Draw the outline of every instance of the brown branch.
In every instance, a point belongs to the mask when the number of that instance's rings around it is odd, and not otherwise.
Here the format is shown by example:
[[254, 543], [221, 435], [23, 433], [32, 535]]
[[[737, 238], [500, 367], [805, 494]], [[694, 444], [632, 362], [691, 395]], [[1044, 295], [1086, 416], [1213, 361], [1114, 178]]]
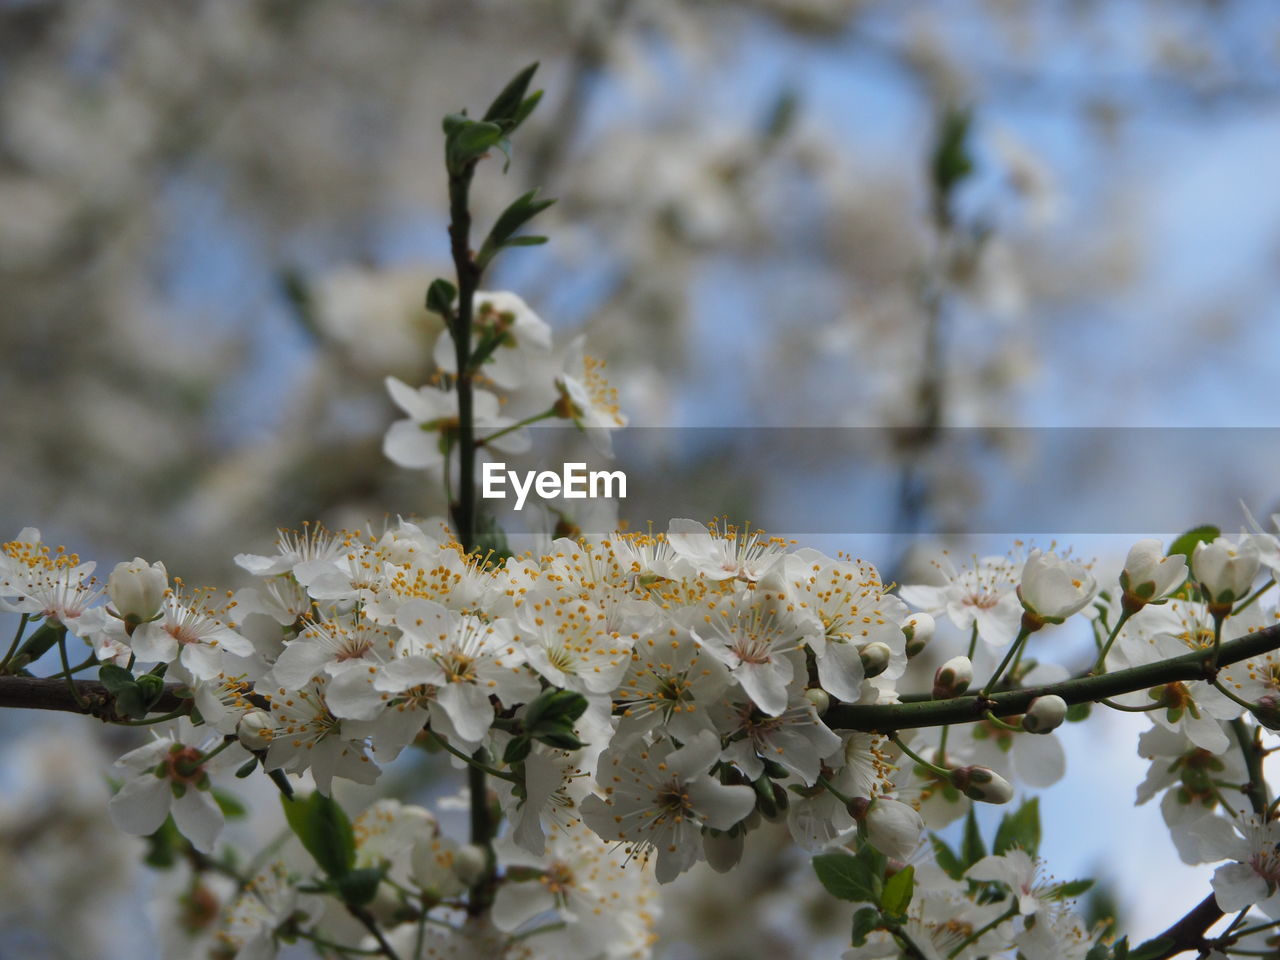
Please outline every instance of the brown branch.
[[[89, 680], [74, 680], [75, 688], [85, 706], [78, 703], [65, 678], [45, 678], [14, 676], [0, 676], [0, 708], [34, 709], [68, 712], [94, 716], [107, 720], [115, 719], [114, 697], [101, 682]], [[177, 694], [181, 684], [166, 684], [163, 694], [153, 708], [156, 713], [171, 713], [190, 701], [180, 698]]]

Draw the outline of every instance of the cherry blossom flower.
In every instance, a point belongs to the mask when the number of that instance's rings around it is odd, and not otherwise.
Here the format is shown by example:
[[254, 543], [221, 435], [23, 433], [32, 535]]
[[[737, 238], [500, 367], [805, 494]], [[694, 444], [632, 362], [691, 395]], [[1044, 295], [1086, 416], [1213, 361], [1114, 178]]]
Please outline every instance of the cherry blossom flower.
[[725, 831], [748, 815], [755, 805], [754, 791], [746, 785], [724, 785], [708, 774], [721, 753], [716, 735], [704, 730], [679, 749], [671, 750], [667, 740], [648, 746], [640, 744], [621, 750], [607, 750], [601, 757], [596, 777], [603, 796], [593, 795], [582, 803], [583, 820], [601, 838], [626, 844], [630, 854], [645, 860], [656, 855], [656, 877], [661, 884], [670, 881], [693, 865], [703, 851], [698, 834], [703, 826]]

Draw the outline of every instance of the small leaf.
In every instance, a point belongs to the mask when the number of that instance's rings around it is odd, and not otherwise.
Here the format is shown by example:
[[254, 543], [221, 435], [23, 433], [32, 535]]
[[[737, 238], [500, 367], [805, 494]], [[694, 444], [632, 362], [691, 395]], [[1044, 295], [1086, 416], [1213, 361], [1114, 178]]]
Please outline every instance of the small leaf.
[[879, 877], [874, 876], [869, 866], [857, 857], [843, 852], [830, 852], [813, 857], [813, 866], [820, 881], [828, 892], [839, 899], [854, 902], [879, 903], [882, 888]]
[[509, 741], [503, 755], [503, 763], [509, 765], [520, 763], [528, 757], [532, 748], [532, 741], [526, 737], [516, 737]]
[[1165, 954], [1176, 945], [1176, 941], [1170, 937], [1161, 937], [1146, 942], [1127, 952], [1127, 960], [1152, 960]]
[[860, 947], [864, 945], [869, 934], [881, 926], [880, 912], [875, 907], [862, 907], [854, 913], [851, 940], [851, 946]]
[[1002, 819], [993, 846], [993, 853], [1000, 855], [1011, 849], [1020, 848], [1033, 856], [1037, 854], [1041, 838], [1041, 829], [1037, 796], [1027, 801], [1014, 813], [1005, 815]]
[[135, 684], [135, 679], [129, 670], [113, 664], [103, 664], [99, 670], [99, 680], [112, 695], [118, 695], [122, 690]]
[[1069, 705], [1065, 719], [1069, 722], [1080, 722], [1087, 719], [1091, 712], [1091, 704], [1087, 702]]
[[1074, 898], [1082, 895], [1090, 890], [1096, 882], [1092, 879], [1079, 879], [1063, 883], [1054, 889], [1051, 898], [1057, 900]]
[[914, 887], [914, 867], [909, 865], [894, 874], [885, 881], [881, 901], [881, 905], [884, 912], [895, 916], [903, 916], [907, 909], [912, 899]]
[[1179, 554], [1186, 556], [1189, 562], [1196, 546], [1202, 542], [1209, 543], [1221, 536], [1221, 531], [1214, 525], [1202, 525], [1187, 531], [1175, 539], [1168, 549], [1168, 555], [1173, 556]]
[[373, 901], [386, 872], [385, 867], [370, 867], [352, 870], [335, 879], [333, 887], [345, 904], [356, 906], [363, 906]]
[[947, 843], [935, 834], [930, 834], [930, 841], [935, 854], [935, 860], [945, 873], [953, 879], [958, 880], [963, 876], [966, 867]]
[[442, 278], [434, 279], [428, 289], [425, 300], [425, 306], [427, 310], [447, 319], [451, 317], [453, 312], [453, 305], [457, 295], [457, 288], [450, 282]]
[[966, 870], [987, 855], [987, 851], [979, 829], [972, 805], [966, 818], [960, 856]]
[[512, 78], [492, 102], [483, 116], [483, 120], [495, 123], [512, 125], [522, 109], [528, 87], [539, 66], [537, 61], [524, 68]]
[[317, 791], [304, 799], [280, 798], [289, 825], [302, 844], [325, 873], [334, 877], [340, 877], [348, 873], [355, 860], [355, 843], [354, 832], [344, 811], [331, 797], [327, 797]]
[[247, 816], [248, 810], [238, 798], [231, 794], [217, 789], [212, 789], [211, 794], [221, 811], [227, 819], [239, 819]]

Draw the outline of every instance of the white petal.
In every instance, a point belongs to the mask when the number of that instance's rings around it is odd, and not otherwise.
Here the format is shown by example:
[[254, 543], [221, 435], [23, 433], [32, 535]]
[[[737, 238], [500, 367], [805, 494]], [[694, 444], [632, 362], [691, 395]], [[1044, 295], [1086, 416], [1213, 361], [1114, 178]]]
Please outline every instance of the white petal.
[[164, 822], [169, 813], [172, 796], [169, 781], [150, 774], [144, 775], [129, 781], [114, 795], [109, 803], [109, 810], [113, 823], [121, 830], [127, 833], [144, 836], [154, 833]]
[[174, 798], [172, 811], [175, 823], [179, 831], [188, 838], [196, 849], [204, 853], [211, 852], [224, 823], [223, 814], [209, 791], [189, 787], [183, 796]]

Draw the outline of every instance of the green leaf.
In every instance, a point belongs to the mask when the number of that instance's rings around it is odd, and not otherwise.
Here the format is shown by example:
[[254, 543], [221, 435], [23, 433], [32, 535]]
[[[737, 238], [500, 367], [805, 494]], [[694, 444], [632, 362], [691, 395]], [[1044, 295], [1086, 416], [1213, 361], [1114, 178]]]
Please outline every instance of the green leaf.
[[879, 903], [882, 891], [881, 878], [873, 873], [871, 868], [864, 860], [844, 852], [833, 851], [813, 857], [813, 866], [820, 881], [828, 892], [839, 899], [854, 902]]
[[186, 842], [177, 829], [171, 815], [155, 832], [146, 838], [147, 851], [144, 857], [144, 864], [159, 869], [166, 869], [174, 866], [177, 862], [179, 848]]
[[884, 912], [895, 916], [903, 916], [912, 900], [914, 885], [914, 867], [909, 865], [894, 874], [885, 881], [881, 901], [881, 905]]
[[257, 757], [255, 756], [243, 764], [235, 773], [236, 778], [240, 779], [244, 779], [252, 775], [255, 771], [259, 762]]
[[341, 877], [349, 872], [355, 860], [355, 843], [354, 832], [344, 810], [330, 797], [326, 797], [317, 791], [304, 799], [289, 799], [282, 796], [281, 800], [287, 820], [291, 829], [324, 872], [332, 877]]
[[333, 887], [344, 903], [354, 906], [363, 906], [373, 901], [380, 885], [386, 874], [386, 866], [354, 869], [334, 879]]
[[130, 683], [114, 694], [114, 704], [116, 712], [123, 717], [131, 719], [139, 719], [145, 717], [148, 711], [147, 696], [137, 683]]
[[427, 310], [447, 319], [451, 317], [453, 312], [453, 304], [457, 295], [457, 288], [450, 282], [442, 278], [434, 279], [428, 289], [425, 300], [425, 306]]
[[1056, 887], [1052, 893], [1051, 898], [1057, 900], [1074, 898], [1082, 895], [1090, 890], [1096, 882], [1092, 879], [1079, 879], [1063, 883]]
[[974, 810], [971, 806], [966, 818], [960, 854], [963, 863], [966, 870], [988, 854], [978, 826]]
[[503, 763], [509, 765], [520, 763], [528, 757], [532, 748], [532, 742], [528, 737], [520, 736], [512, 739], [508, 742], [503, 755]]
[[240, 800], [232, 794], [213, 788], [211, 792], [213, 798], [224, 815], [228, 819], [239, 819], [247, 816], [248, 810]]
[[1152, 960], [1165, 954], [1176, 945], [1176, 941], [1170, 937], [1162, 937], [1145, 942], [1127, 953], [1127, 960]]
[[502, 140], [504, 135], [501, 127], [495, 124], [482, 121], [474, 121], [463, 118], [464, 122], [456, 124], [446, 135], [446, 164], [451, 176], [464, 172], [468, 165], [478, 159]]
[[527, 236], [515, 237], [505, 242], [504, 246], [509, 247], [525, 247], [542, 245], [548, 243], [548, 237], [539, 235], [525, 235]]
[[1041, 829], [1037, 796], [1027, 801], [1014, 813], [1004, 815], [998, 828], [992, 850], [997, 856], [1015, 848], [1022, 849], [1033, 856], [1037, 854], [1041, 838]]
[[135, 679], [129, 670], [113, 664], [103, 664], [99, 670], [99, 680], [112, 695], [118, 695], [122, 690], [135, 685]]
[[482, 120], [505, 125], [507, 130], [513, 129], [524, 103], [528, 87], [539, 65], [537, 61], [524, 68], [514, 76], [492, 102], [483, 116]]
[[1197, 544], [1211, 542], [1221, 536], [1221, 531], [1214, 525], [1202, 525], [1187, 531], [1175, 539], [1168, 549], [1168, 555], [1173, 556], [1179, 554], [1186, 556], [1189, 562]]
[[935, 860], [945, 873], [953, 879], [958, 880], [963, 876], [966, 866], [944, 840], [935, 834], [930, 833], [929, 838], [935, 854]]
[[851, 946], [859, 947], [864, 945], [869, 934], [881, 926], [880, 911], [873, 907], [864, 907], [854, 912], [851, 939]]
[[949, 196], [958, 184], [973, 172], [974, 165], [968, 146], [972, 115], [969, 110], [952, 106], [948, 108], [941, 118], [935, 141], [934, 150], [931, 162], [931, 173], [936, 193], [944, 198]]
[[1091, 712], [1091, 704], [1086, 702], [1084, 703], [1073, 704], [1068, 707], [1066, 718], [1067, 722], [1080, 722], [1087, 719]]

